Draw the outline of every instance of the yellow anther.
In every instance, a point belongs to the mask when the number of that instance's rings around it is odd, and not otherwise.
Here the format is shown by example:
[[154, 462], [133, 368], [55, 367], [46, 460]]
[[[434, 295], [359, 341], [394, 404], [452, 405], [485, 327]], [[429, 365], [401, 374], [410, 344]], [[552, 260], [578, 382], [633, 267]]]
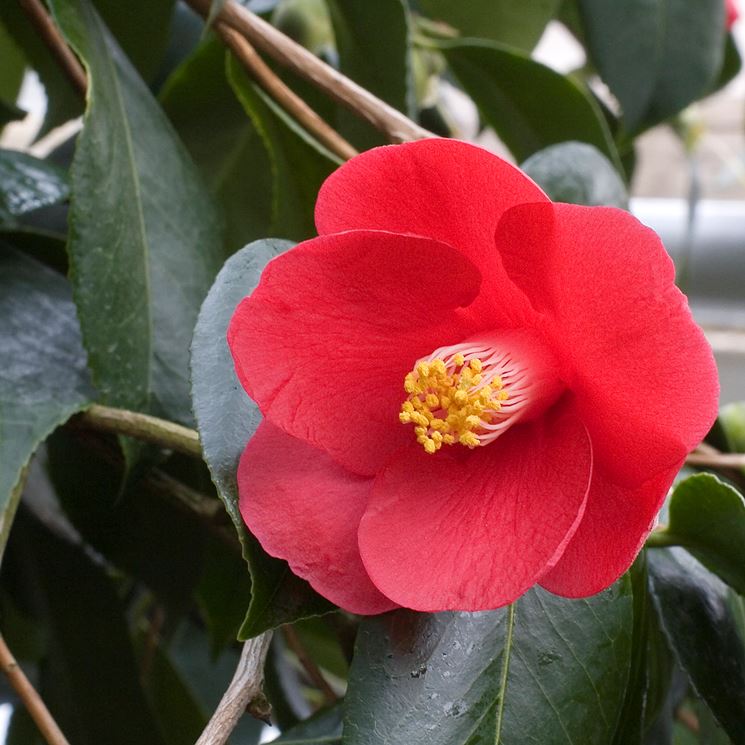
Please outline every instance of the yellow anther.
[[441, 358], [418, 362], [413, 371], [406, 375], [403, 384], [408, 397], [402, 404], [399, 419], [403, 424], [413, 424], [417, 442], [422, 445], [426, 452], [432, 454], [443, 446], [458, 443], [472, 449], [482, 443], [479, 436], [483, 431], [483, 427], [493, 421], [494, 416], [508, 396], [499, 377], [486, 378], [486, 384], [482, 384], [485, 378], [484, 364], [477, 358], [470, 358], [467, 365], [464, 354], [456, 353], [447, 363]]

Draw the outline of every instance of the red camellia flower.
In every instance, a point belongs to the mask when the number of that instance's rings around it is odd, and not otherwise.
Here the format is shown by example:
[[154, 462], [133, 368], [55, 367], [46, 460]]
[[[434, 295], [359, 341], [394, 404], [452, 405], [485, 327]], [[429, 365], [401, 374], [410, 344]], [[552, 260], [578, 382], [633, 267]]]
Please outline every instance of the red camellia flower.
[[370, 150], [343, 165], [323, 184], [316, 207], [317, 236], [269, 262], [255, 291], [238, 306], [227, 333], [240, 381], [266, 417], [242, 455], [238, 474], [241, 513], [267, 553], [283, 558], [320, 593], [349, 611], [371, 615], [400, 605], [424, 611], [492, 609], [511, 602], [535, 584], [566, 597], [589, 596], [607, 587], [627, 569], [645, 541], [675, 473], [715, 420], [719, 385], [711, 351], [674, 282], [674, 268], [656, 235], [623, 210], [552, 203], [523, 173], [485, 150], [458, 141], [434, 139]]
[[726, 26], [727, 30], [730, 30], [739, 17], [739, 11], [737, 5], [736, 0], [726, 0]]

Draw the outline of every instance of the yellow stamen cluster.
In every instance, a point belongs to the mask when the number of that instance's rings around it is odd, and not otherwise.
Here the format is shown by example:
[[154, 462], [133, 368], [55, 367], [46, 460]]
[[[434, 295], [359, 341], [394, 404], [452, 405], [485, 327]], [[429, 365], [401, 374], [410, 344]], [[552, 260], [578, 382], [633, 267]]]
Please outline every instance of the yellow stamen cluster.
[[490, 422], [508, 396], [499, 377], [495, 376], [487, 384], [483, 384], [483, 362], [477, 358], [467, 360], [459, 353], [453, 356], [449, 365], [439, 358], [418, 362], [414, 370], [405, 376], [404, 387], [408, 396], [402, 405], [399, 416], [401, 423], [414, 425], [417, 442], [421, 444], [426, 452], [432, 454], [445, 445], [460, 444], [470, 448], [480, 445], [479, 430]]

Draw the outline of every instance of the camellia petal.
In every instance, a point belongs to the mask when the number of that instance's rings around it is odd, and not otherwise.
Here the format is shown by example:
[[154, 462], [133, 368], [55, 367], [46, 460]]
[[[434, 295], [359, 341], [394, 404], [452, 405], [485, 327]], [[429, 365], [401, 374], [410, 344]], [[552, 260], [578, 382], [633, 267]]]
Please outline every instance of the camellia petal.
[[550, 591], [563, 596], [577, 598], [592, 595], [608, 587], [627, 570], [639, 552], [654, 524], [656, 516], [682, 463], [633, 489], [625, 488], [613, 483], [596, 468], [594, 473], [582, 522], [555, 566], [541, 579], [540, 584]]
[[373, 231], [352, 231], [318, 238], [299, 245], [270, 262], [253, 294], [239, 305], [228, 329], [228, 339], [241, 383], [268, 419], [290, 434], [328, 452], [336, 461], [358, 473], [373, 475], [393, 452], [411, 441], [411, 434], [399, 423], [398, 412], [404, 396], [404, 377], [416, 360], [444, 342], [460, 341], [487, 322], [464, 309], [478, 293], [481, 277], [474, 265], [453, 248], [435, 240]]
[[497, 244], [510, 277], [530, 298], [536, 310], [545, 315], [545, 331], [563, 365], [567, 385], [576, 395], [580, 413], [590, 433], [595, 460], [615, 483], [633, 487], [680, 462], [706, 434], [716, 417], [719, 389], [716, 368], [710, 346], [692, 318], [686, 300], [674, 284], [674, 266], [657, 236], [627, 213], [617, 209], [543, 203], [516, 207], [506, 213], [497, 231]]
[[269, 554], [287, 560], [293, 572], [309, 581], [316, 590], [332, 601], [352, 612], [363, 614], [380, 613], [397, 606], [376, 589], [368, 577], [361, 561], [357, 545], [357, 528], [371, 491], [372, 479], [353, 474], [339, 466], [323, 453], [265, 421], [260, 426], [246, 448], [240, 462], [238, 473], [241, 513], [247, 525]]
[[504, 273], [494, 248], [494, 234], [501, 215], [515, 205], [527, 202], [549, 201], [541, 189], [514, 166], [479, 147], [455, 140], [426, 139], [419, 141], [370, 150], [349, 161], [332, 174], [323, 184], [317, 201], [315, 215], [318, 233], [326, 234], [353, 229], [376, 229], [431, 237], [456, 247], [479, 267], [484, 277], [484, 296], [499, 297], [500, 323], [514, 326], [523, 323], [531, 314], [522, 294], [516, 292]]
[[370, 502], [360, 524], [359, 543], [364, 564], [376, 587], [401, 605], [422, 611], [491, 609], [511, 602], [533, 585], [569, 541], [582, 515], [592, 470], [592, 451], [586, 431], [571, 405], [564, 400], [542, 418], [516, 426], [501, 437], [496, 445], [429, 456], [416, 447], [400, 453], [376, 478]]

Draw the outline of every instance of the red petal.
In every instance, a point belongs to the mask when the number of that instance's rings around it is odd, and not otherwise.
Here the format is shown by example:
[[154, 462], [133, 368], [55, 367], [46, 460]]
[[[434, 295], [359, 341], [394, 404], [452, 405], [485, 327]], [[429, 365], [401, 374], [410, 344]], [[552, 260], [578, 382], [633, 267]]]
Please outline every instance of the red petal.
[[434, 138], [404, 144], [382, 147], [367, 151], [344, 164], [326, 180], [319, 194], [315, 215], [318, 232], [324, 234], [353, 229], [375, 229], [426, 236], [442, 241], [459, 249], [483, 272], [486, 292], [498, 299], [505, 316], [499, 325], [523, 326], [529, 306], [507, 278], [494, 249], [494, 235], [501, 215], [510, 208], [521, 203], [548, 200], [540, 188], [517, 168], [482, 148], [455, 140]]
[[398, 421], [398, 411], [406, 396], [402, 383], [417, 359], [442, 345], [462, 340], [479, 327], [468, 312], [457, 308], [470, 304], [479, 289], [480, 276], [475, 267], [452, 247], [424, 238], [369, 231], [352, 231], [306, 241], [270, 262], [253, 294], [241, 302], [230, 323], [228, 339], [241, 383], [269, 420], [290, 434], [328, 452], [336, 461], [358, 473], [373, 475], [392, 452], [411, 441], [412, 433]]
[[567, 597], [586, 597], [607, 588], [627, 570], [641, 549], [654, 524], [655, 518], [682, 463], [633, 489], [618, 486], [595, 468], [584, 515], [578, 529], [555, 566], [541, 579], [540, 584], [553, 593]]
[[375, 585], [401, 605], [421, 611], [492, 609], [511, 602], [532, 586], [566, 544], [581, 519], [592, 468], [591, 448], [586, 431], [570, 405], [561, 402], [537, 421], [518, 425], [492, 444], [469, 451], [440, 451], [433, 457], [414, 447], [399, 454], [376, 479], [369, 505], [360, 523], [359, 542], [364, 564]]
[[306, 579], [321, 594], [348, 611], [363, 614], [380, 613], [397, 606], [375, 588], [362, 565], [357, 544], [357, 527], [370, 495], [372, 479], [351, 474], [316, 449], [292, 437], [266, 421], [261, 424], [242, 455], [238, 471], [241, 514], [248, 527], [268, 554], [287, 560], [294, 573]]
[[537, 204], [516, 207], [504, 216], [496, 235], [504, 265], [514, 282], [526, 292], [536, 310], [547, 314], [545, 331], [563, 362], [567, 383], [577, 397], [579, 411], [591, 435], [595, 460], [616, 483], [635, 486], [679, 462], [704, 437], [716, 417], [719, 388], [715, 363], [709, 344], [692, 318], [685, 298], [674, 285], [674, 267], [658, 237], [626, 212], [611, 208]]

